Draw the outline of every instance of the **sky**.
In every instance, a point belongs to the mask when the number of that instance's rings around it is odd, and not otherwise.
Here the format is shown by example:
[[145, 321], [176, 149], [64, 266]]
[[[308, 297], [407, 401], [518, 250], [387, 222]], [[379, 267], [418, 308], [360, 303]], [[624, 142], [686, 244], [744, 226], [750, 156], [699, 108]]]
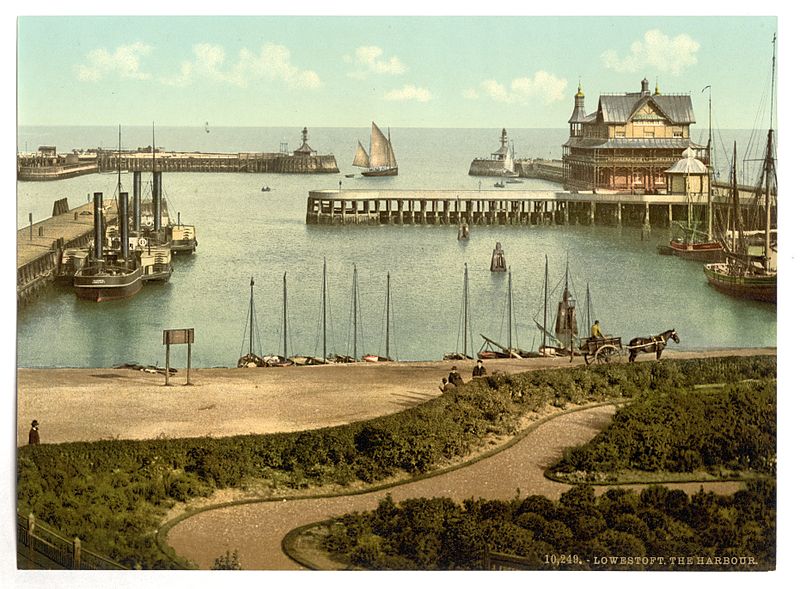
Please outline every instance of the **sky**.
[[595, 109], [600, 93], [636, 92], [645, 77], [663, 93], [692, 94], [697, 127], [708, 128], [708, 89], [711, 84], [714, 127], [753, 129], [758, 118], [767, 127], [773, 33], [778, 31], [778, 18], [757, 16], [666, 17], [450, 16], [443, 17], [273, 16], [132, 16], [26, 16], [17, 19], [17, 124], [22, 125], [148, 125], [155, 121], [164, 126], [268, 126], [361, 127], [373, 120], [387, 127], [566, 128], [579, 83], [585, 92], [587, 114]]

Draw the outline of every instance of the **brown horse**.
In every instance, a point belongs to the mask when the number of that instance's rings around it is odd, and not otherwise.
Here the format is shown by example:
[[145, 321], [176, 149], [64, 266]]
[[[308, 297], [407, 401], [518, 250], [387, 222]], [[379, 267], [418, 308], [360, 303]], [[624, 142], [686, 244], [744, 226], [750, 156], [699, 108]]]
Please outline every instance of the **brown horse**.
[[675, 329], [672, 329], [655, 336], [643, 337], [638, 337], [631, 340], [628, 345], [629, 355], [629, 362], [634, 362], [638, 354], [645, 353], [656, 353], [657, 360], [659, 360], [663, 351], [665, 348], [669, 339], [673, 340], [677, 343], [681, 342]]

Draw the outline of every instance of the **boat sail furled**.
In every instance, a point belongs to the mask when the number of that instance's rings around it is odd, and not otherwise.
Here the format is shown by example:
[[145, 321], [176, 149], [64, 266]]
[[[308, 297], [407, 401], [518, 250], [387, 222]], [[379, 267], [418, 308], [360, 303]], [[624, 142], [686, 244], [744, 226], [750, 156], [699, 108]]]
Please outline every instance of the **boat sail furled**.
[[369, 177], [376, 176], [396, 176], [398, 173], [398, 168], [391, 142], [391, 136], [387, 137], [373, 121], [372, 126], [370, 142], [370, 149], [369, 154], [359, 140], [352, 166], [356, 167], [367, 168], [361, 175]]

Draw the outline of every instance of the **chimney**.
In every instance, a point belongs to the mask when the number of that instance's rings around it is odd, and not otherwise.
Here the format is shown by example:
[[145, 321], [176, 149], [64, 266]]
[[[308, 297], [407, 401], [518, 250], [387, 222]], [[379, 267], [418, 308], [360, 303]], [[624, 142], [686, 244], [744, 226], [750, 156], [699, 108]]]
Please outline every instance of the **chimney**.
[[161, 228], [161, 171], [153, 171], [153, 209], [154, 219], [153, 223], [154, 231], [159, 231]]
[[103, 192], [94, 192], [94, 259], [100, 261], [103, 259]]
[[649, 87], [649, 81], [645, 77], [641, 82], [641, 96], [645, 96], [650, 94]]
[[141, 171], [133, 171], [133, 231], [138, 235], [141, 231]]

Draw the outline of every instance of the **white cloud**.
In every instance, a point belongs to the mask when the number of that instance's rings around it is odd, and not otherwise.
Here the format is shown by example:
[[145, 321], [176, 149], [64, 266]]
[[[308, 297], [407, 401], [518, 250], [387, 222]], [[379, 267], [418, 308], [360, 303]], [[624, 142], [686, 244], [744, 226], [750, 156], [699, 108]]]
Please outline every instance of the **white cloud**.
[[645, 33], [643, 39], [635, 41], [631, 44], [630, 53], [626, 56], [621, 58], [614, 49], [604, 52], [601, 56], [606, 67], [622, 73], [630, 73], [649, 68], [678, 75], [686, 68], [697, 63], [696, 54], [700, 47], [699, 43], [686, 34], [680, 34], [671, 38], [656, 28]]
[[75, 71], [78, 79], [85, 81], [98, 81], [108, 76], [116, 75], [121, 78], [145, 80], [149, 79], [152, 75], [140, 71], [140, 59], [150, 53], [153, 48], [140, 42], [118, 47], [112, 53], [105, 49], [96, 49], [87, 54], [87, 63], [75, 66]]
[[186, 86], [199, 79], [204, 79], [246, 87], [251, 81], [263, 79], [282, 81], [291, 87], [314, 89], [322, 85], [319, 75], [312, 70], [302, 70], [291, 63], [291, 51], [284, 46], [268, 43], [263, 45], [257, 54], [246, 48], [239, 50], [237, 61], [227, 68], [224, 49], [220, 46], [208, 44], [198, 44], [193, 47], [194, 60], [181, 63], [180, 72], [176, 77], [161, 79], [166, 84], [176, 86]]
[[471, 100], [477, 99], [482, 95], [486, 96], [495, 101], [511, 104], [526, 104], [533, 99], [548, 104], [564, 99], [564, 91], [567, 85], [567, 80], [557, 77], [550, 73], [540, 70], [531, 77], [522, 77], [513, 79], [508, 86], [495, 80], [485, 80], [480, 85], [480, 91], [473, 89], [468, 89], [463, 92], [464, 97]]
[[395, 75], [404, 74], [408, 68], [398, 57], [394, 56], [387, 59], [380, 59], [384, 52], [382, 48], [375, 46], [363, 46], [357, 48], [352, 56], [348, 55], [344, 56], [345, 63], [355, 63], [360, 69], [346, 74], [350, 77], [360, 79], [364, 79], [368, 73]]
[[420, 102], [427, 102], [431, 100], [432, 96], [431, 92], [427, 89], [418, 87], [413, 85], [407, 84], [400, 89], [396, 89], [385, 93], [384, 98], [385, 100], [398, 101], [409, 101], [414, 100]]

